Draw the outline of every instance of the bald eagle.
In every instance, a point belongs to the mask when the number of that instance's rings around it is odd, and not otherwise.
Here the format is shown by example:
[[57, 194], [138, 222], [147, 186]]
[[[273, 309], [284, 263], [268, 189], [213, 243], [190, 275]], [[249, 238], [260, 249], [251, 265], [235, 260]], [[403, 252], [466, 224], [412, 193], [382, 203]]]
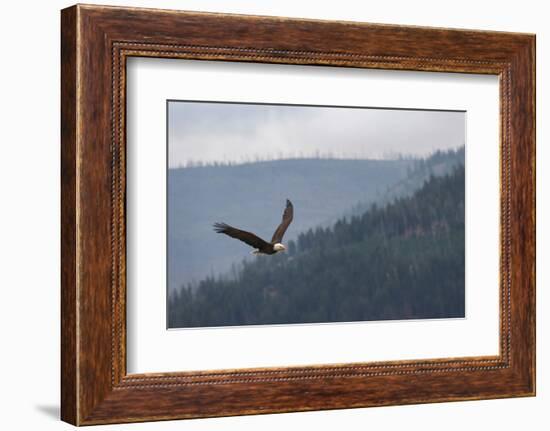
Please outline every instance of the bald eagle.
[[270, 242], [265, 241], [253, 233], [241, 230], [228, 225], [225, 223], [217, 223], [213, 224], [215, 232], [224, 234], [241, 241], [256, 249], [252, 254], [264, 254], [271, 255], [287, 249], [281, 242], [286, 231], [293, 219], [293, 205], [287, 198], [286, 203], [286, 207], [283, 213], [282, 220], [280, 224], [275, 231]]

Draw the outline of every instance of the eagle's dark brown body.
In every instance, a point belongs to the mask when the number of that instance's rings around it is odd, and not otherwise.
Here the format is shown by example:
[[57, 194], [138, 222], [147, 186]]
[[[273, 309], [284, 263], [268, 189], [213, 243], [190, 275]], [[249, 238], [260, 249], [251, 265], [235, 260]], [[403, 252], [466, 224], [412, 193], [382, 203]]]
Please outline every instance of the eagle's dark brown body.
[[218, 233], [222, 233], [234, 238], [238, 239], [243, 242], [256, 249], [253, 253], [258, 254], [263, 254], [270, 255], [275, 254], [280, 251], [286, 250], [285, 246], [281, 244], [284, 235], [293, 218], [293, 205], [287, 198], [286, 207], [284, 211], [281, 224], [276, 229], [270, 242], [264, 240], [252, 233], [238, 229], [224, 223], [214, 223], [214, 230]]

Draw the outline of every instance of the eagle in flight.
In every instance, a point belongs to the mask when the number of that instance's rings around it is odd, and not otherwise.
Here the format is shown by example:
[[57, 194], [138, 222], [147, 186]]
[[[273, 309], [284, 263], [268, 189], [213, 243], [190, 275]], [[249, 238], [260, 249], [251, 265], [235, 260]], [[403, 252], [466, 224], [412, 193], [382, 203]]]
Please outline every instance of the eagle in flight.
[[214, 230], [218, 233], [222, 233], [241, 241], [256, 249], [252, 254], [264, 254], [271, 255], [287, 249], [281, 242], [286, 231], [293, 219], [293, 206], [290, 200], [287, 199], [285, 208], [280, 225], [276, 229], [270, 242], [265, 241], [253, 233], [241, 230], [228, 225], [225, 223], [214, 223]]

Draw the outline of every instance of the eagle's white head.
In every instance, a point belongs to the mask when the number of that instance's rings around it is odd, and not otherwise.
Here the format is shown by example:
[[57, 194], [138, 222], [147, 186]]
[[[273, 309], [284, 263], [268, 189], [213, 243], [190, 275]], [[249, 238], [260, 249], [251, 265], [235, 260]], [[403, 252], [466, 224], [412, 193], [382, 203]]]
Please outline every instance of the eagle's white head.
[[287, 250], [286, 249], [286, 248], [283, 244], [279, 243], [275, 243], [273, 247], [276, 252], [283, 251]]

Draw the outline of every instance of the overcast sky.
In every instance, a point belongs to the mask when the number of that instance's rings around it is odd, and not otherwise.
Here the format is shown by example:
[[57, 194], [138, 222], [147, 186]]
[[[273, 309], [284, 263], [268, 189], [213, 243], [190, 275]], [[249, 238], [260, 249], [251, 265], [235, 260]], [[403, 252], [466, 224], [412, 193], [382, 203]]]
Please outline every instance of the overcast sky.
[[168, 114], [169, 152], [169, 167], [185, 166], [191, 162], [234, 162], [239, 163], [248, 161], [297, 157], [327, 156], [343, 158], [391, 158], [398, 154], [420, 156], [425, 156], [438, 149], [456, 148], [465, 144], [465, 112], [396, 110], [365, 108], [318, 107], [170, 101]]

